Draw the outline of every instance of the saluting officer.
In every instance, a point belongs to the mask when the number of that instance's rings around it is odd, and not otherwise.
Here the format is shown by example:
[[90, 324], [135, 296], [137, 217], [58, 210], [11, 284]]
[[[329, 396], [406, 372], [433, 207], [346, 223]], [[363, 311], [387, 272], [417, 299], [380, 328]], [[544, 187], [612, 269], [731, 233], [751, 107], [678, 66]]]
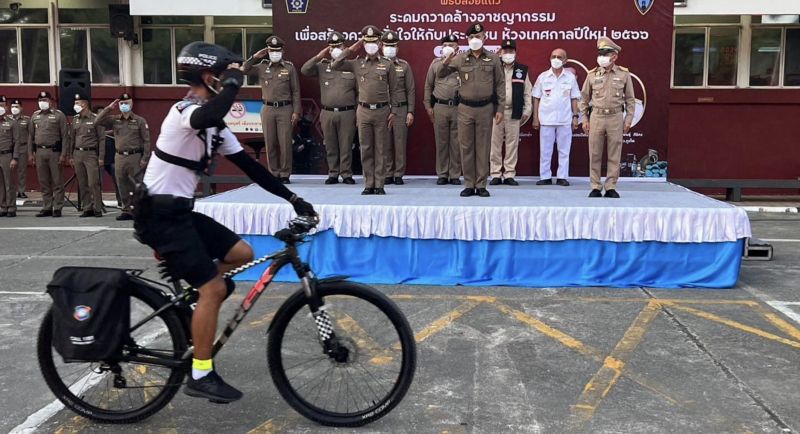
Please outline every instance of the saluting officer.
[[[122, 198], [122, 212], [115, 220], [134, 220], [131, 211], [131, 201], [135, 186], [134, 176], [138, 173], [140, 169], [146, 166], [150, 156], [151, 145], [149, 127], [146, 120], [142, 117], [132, 112], [133, 102], [132, 98], [128, 93], [124, 93], [97, 115], [95, 123], [107, 129], [112, 129], [115, 137], [115, 174]], [[109, 115], [115, 106], [119, 107], [121, 114], [117, 115]]]
[[583, 128], [589, 137], [590, 181], [592, 188], [589, 197], [602, 197], [600, 180], [603, 149], [607, 139], [608, 153], [607, 174], [605, 184], [605, 198], [620, 198], [616, 188], [619, 176], [623, 137], [630, 130], [634, 116], [635, 100], [632, 79], [628, 69], [615, 64], [621, 47], [605, 36], [597, 40], [598, 54], [597, 62], [599, 66], [589, 71], [581, 92], [580, 111], [583, 116]]
[[[385, 194], [384, 184], [385, 168], [384, 153], [387, 148], [387, 143], [389, 127], [393, 124], [395, 117], [390, 108], [394, 103], [397, 86], [396, 71], [391, 61], [379, 55], [381, 30], [371, 25], [362, 29], [362, 39], [346, 49], [342, 55], [333, 62], [334, 69], [353, 72], [356, 76], [359, 93], [359, 106], [357, 110], [357, 119], [363, 171], [365, 180], [365, 188], [362, 195]], [[366, 58], [346, 59], [358, 50], [363, 46], [366, 53]]]
[[454, 33], [442, 38], [441, 57], [435, 58], [429, 67], [426, 77], [423, 103], [434, 127], [436, 147], [436, 163], [437, 185], [445, 185], [449, 183], [453, 185], [460, 185], [461, 167], [461, 157], [458, 139], [457, 110], [459, 94], [459, 74], [454, 71], [443, 78], [438, 78], [438, 72], [443, 66], [443, 58], [459, 50], [458, 38]]
[[[506, 185], [517, 186], [518, 182], [514, 179], [516, 175], [516, 167], [518, 160], [519, 137], [520, 127], [528, 121], [532, 113], [532, 104], [531, 95], [533, 86], [529, 78], [528, 66], [517, 62], [516, 40], [504, 40], [501, 45], [501, 58], [503, 65], [506, 95], [503, 122], [494, 126], [492, 134], [491, 160], [491, 173], [492, 179], [489, 185], [498, 185], [502, 183]], [[502, 153], [505, 144], [505, 157]]]
[[61, 167], [65, 162], [65, 158], [62, 154], [63, 148], [67, 143], [69, 135], [66, 117], [62, 112], [52, 107], [53, 101], [49, 92], [43, 91], [38, 94], [38, 100], [39, 110], [34, 112], [32, 119], [33, 126], [29, 138], [29, 161], [34, 161], [36, 166], [39, 185], [42, 191], [43, 209], [35, 216], [40, 217], [50, 216], [55, 217], [61, 217], [64, 200], [64, 184]]
[[470, 50], [462, 54], [451, 54], [443, 60], [444, 67], [439, 70], [438, 77], [443, 78], [457, 70], [461, 81], [458, 115], [458, 132], [461, 151], [462, 167], [466, 187], [461, 193], [462, 198], [477, 195], [484, 197], [491, 196], [486, 188], [490, 167], [490, 150], [493, 118], [495, 124], [500, 124], [503, 120], [506, 96], [504, 75], [500, 59], [494, 54], [483, 48], [486, 37], [484, 24], [477, 23], [470, 26], [466, 31]]
[[11, 115], [6, 114], [6, 96], [0, 96], [0, 217], [4, 217], [8, 216], [12, 217], [16, 217], [16, 180], [12, 173], [13, 169], [17, 167], [18, 153], [16, 148], [17, 136], [15, 121]]
[[263, 105], [261, 112], [262, 127], [267, 150], [269, 170], [285, 184], [289, 184], [292, 170], [292, 135], [294, 127], [300, 119], [301, 109], [300, 87], [297, 71], [294, 65], [283, 58], [285, 41], [276, 36], [271, 36], [266, 39], [267, 47], [259, 51], [244, 63], [242, 70], [246, 74], [258, 77], [261, 82]]
[[105, 156], [105, 128], [96, 122], [97, 115], [92, 112], [89, 106], [89, 100], [87, 96], [80, 94], [75, 94], [74, 110], [76, 114], [73, 118], [71, 130], [70, 151], [70, 163], [74, 167], [78, 182], [83, 213], [79, 217], [102, 217], [103, 203], [99, 169], [103, 164]]
[[306, 76], [319, 77], [322, 110], [321, 115], [321, 124], [327, 156], [329, 175], [324, 184], [337, 184], [340, 175], [344, 184], [355, 184], [352, 174], [352, 147], [356, 132], [356, 117], [357, 87], [355, 73], [348, 71], [340, 71], [333, 69], [332, 64], [333, 60], [342, 56], [345, 39], [344, 35], [338, 32], [333, 32], [328, 35], [327, 47], [306, 62], [301, 68], [301, 73]]
[[389, 137], [387, 141], [387, 151], [385, 155], [385, 184], [404, 185], [403, 177], [406, 170], [408, 130], [414, 122], [415, 102], [415, 84], [413, 74], [409, 63], [397, 57], [399, 38], [396, 32], [387, 29], [381, 37], [383, 55], [392, 62], [397, 78], [397, 87], [394, 93], [394, 101], [392, 110], [397, 120], [391, 127]]
[[11, 116], [15, 122], [16, 135], [15, 152], [18, 163], [16, 167], [17, 175], [17, 198], [27, 198], [26, 192], [26, 182], [27, 168], [29, 164], [28, 157], [29, 149], [28, 145], [32, 130], [33, 124], [29, 116], [25, 116], [22, 112], [22, 102], [18, 99], [11, 100]]

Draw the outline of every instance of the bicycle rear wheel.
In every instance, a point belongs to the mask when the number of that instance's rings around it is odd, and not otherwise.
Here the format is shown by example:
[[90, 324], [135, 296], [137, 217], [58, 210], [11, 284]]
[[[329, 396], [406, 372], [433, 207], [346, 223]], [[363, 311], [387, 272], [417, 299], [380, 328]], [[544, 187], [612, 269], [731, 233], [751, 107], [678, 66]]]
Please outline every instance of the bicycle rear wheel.
[[395, 303], [382, 293], [371, 287], [344, 281], [319, 283], [317, 292], [325, 304], [324, 311], [329, 315], [333, 337], [331, 341], [336, 349], [332, 354], [326, 354], [319, 338], [315, 319], [306, 308], [308, 300], [301, 289], [283, 304], [274, 318], [269, 336], [267, 351], [270, 372], [275, 386], [290, 406], [309, 419], [328, 426], [352, 427], [365, 425], [386, 415], [402, 400], [412, 383], [416, 365], [416, 349], [413, 333], [405, 317]]
[[[37, 345], [37, 350], [40, 369], [49, 388], [64, 405], [80, 415], [93, 420], [109, 423], [133, 423], [147, 418], [165, 406], [173, 397], [178, 390], [186, 373], [185, 368], [174, 368], [137, 362], [75, 362], [65, 363], [52, 346], [53, 314], [48, 310], [40, 327]], [[187, 337], [180, 320], [174, 309], [167, 309], [133, 332], [131, 336], [135, 345], [125, 345], [126, 352], [137, 349], [147, 351], [149, 355], [178, 359], [187, 348]], [[136, 324], [166, 303], [167, 299], [154, 292], [136, 291], [131, 297], [131, 325]]]

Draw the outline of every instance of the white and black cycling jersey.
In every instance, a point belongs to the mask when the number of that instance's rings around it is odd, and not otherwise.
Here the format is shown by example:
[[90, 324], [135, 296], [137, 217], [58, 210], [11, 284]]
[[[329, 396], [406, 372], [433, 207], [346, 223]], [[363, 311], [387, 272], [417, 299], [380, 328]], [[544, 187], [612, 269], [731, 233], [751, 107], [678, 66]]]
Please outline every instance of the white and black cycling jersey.
[[[162, 124], [160, 133], [156, 143], [156, 148], [167, 154], [189, 160], [199, 162], [208, 155], [212, 155], [212, 138], [219, 135], [224, 141], [216, 147], [216, 152], [223, 155], [231, 155], [243, 151], [242, 146], [231, 130], [227, 127], [220, 131], [215, 127], [206, 129], [203, 135], [200, 131], [191, 127], [190, 120], [193, 112], [202, 106], [196, 102], [184, 100], [172, 106]], [[160, 158], [154, 152], [150, 159], [143, 180], [148, 189], [150, 195], [170, 195], [178, 197], [193, 198], [200, 179], [199, 173], [189, 168], [167, 162]]]

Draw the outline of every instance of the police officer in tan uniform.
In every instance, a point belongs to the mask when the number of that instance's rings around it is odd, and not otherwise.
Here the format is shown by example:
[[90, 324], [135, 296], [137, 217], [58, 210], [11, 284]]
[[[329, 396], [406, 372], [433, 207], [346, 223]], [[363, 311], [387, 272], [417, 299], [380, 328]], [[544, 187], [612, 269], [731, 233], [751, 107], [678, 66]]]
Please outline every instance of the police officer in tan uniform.
[[321, 124], [327, 156], [328, 168], [328, 177], [324, 184], [337, 184], [340, 175], [344, 184], [355, 184], [352, 175], [352, 147], [356, 132], [356, 119], [357, 87], [355, 73], [348, 71], [341, 71], [333, 69], [332, 62], [343, 54], [344, 35], [338, 32], [333, 32], [329, 34], [326, 48], [306, 62], [301, 68], [301, 73], [306, 76], [319, 77], [322, 110], [321, 115]]
[[55, 217], [61, 217], [64, 200], [64, 184], [61, 166], [66, 162], [65, 157], [62, 153], [64, 147], [68, 145], [69, 136], [66, 116], [60, 111], [53, 108], [54, 102], [49, 92], [43, 91], [38, 94], [38, 102], [40, 110], [34, 112], [32, 119], [33, 126], [29, 138], [29, 160], [35, 162], [39, 184], [42, 191], [43, 209], [35, 216], [40, 217], [50, 216]]
[[[384, 183], [385, 164], [384, 155], [387, 145], [389, 127], [395, 122], [395, 116], [391, 109], [396, 94], [397, 84], [396, 71], [391, 61], [379, 55], [381, 30], [371, 25], [362, 29], [362, 39], [345, 50], [341, 57], [337, 58], [333, 64], [334, 69], [352, 72], [356, 75], [359, 93], [359, 106], [357, 110], [357, 119], [363, 171], [365, 180], [365, 188], [362, 195], [385, 194]], [[367, 57], [348, 60], [347, 57], [361, 49], [363, 46]]]
[[517, 61], [517, 49], [515, 40], [503, 40], [500, 53], [504, 71], [506, 96], [503, 122], [494, 126], [492, 134], [492, 142], [490, 159], [492, 180], [489, 185], [496, 185], [503, 184], [517, 187], [518, 183], [515, 179], [519, 145], [520, 127], [528, 121], [532, 113], [532, 95], [533, 86], [529, 78], [528, 66]]
[[11, 116], [15, 122], [16, 134], [15, 153], [18, 160], [16, 167], [17, 175], [17, 198], [27, 198], [26, 192], [26, 182], [27, 168], [29, 164], [28, 157], [28, 143], [32, 131], [33, 125], [29, 116], [25, 116], [22, 112], [22, 102], [18, 99], [11, 100]]
[[632, 125], [635, 107], [635, 98], [631, 75], [627, 68], [615, 65], [621, 48], [609, 38], [603, 36], [597, 40], [598, 54], [598, 67], [590, 70], [582, 88], [579, 106], [583, 121], [583, 129], [589, 136], [590, 179], [592, 190], [588, 197], [601, 197], [601, 170], [603, 149], [606, 141], [608, 145], [608, 154], [607, 173], [605, 184], [605, 198], [620, 198], [616, 188], [619, 175], [621, 154], [624, 134], [628, 133]]
[[70, 131], [70, 163], [74, 168], [78, 180], [81, 202], [81, 208], [83, 212], [79, 217], [102, 217], [103, 205], [99, 169], [103, 164], [105, 156], [105, 128], [96, 122], [97, 115], [91, 112], [88, 97], [80, 94], [75, 94], [74, 110], [76, 114], [73, 119]]
[[438, 77], [443, 78], [456, 70], [461, 80], [460, 95], [460, 102], [458, 110], [458, 128], [465, 187], [461, 193], [462, 197], [474, 196], [489, 197], [490, 194], [486, 187], [490, 169], [490, 153], [492, 129], [492, 121], [499, 125], [503, 120], [506, 95], [504, 74], [500, 59], [494, 54], [482, 47], [486, 38], [484, 24], [476, 23], [468, 28], [466, 32], [469, 44], [469, 51], [461, 54], [451, 54], [443, 60], [444, 67], [439, 70]]
[[382, 49], [383, 56], [392, 62], [397, 78], [397, 88], [395, 92], [392, 110], [397, 120], [390, 129], [385, 157], [385, 184], [404, 185], [402, 178], [405, 174], [406, 166], [408, 129], [412, 126], [414, 119], [416, 90], [413, 74], [409, 63], [397, 57], [399, 38], [396, 32], [388, 30], [381, 35]]
[[[95, 120], [95, 124], [114, 131], [115, 139], [115, 173], [123, 203], [122, 212], [115, 220], [134, 220], [131, 211], [131, 201], [135, 186], [134, 177], [140, 170], [146, 166], [149, 158], [151, 145], [149, 127], [146, 120], [142, 117], [132, 112], [133, 102], [132, 97], [124, 92], [120, 97], [100, 112]], [[111, 116], [111, 112], [115, 106], [119, 107], [121, 114]]]
[[438, 72], [443, 66], [443, 58], [459, 50], [458, 38], [454, 33], [442, 38], [442, 57], [435, 58], [429, 67], [426, 77], [423, 102], [434, 128], [436, 147], [436, 163], [437, 185], [445, 185], [449, 183], [453, 185], [460, 185], [461, 167], [461, 157], [458, 139], [457, 110], [459, 94], [459, 74], [454, 71], [442, 79], [438, 77]]
[[274, 176], [279, 177], [284, 184], [289, 184], [292, 170], [292, 135], [294, 127], [300, 119], [301, 112], [300, 89], [297, 71], [294, 65], [283, 58], [284, 52], [284, 41], [276, 36], [271, 36], [266, 39], [267, 47], [256, 53], [244, 63], [242, 70], [246, 74], [259, 78], [262, 89], [262, 97], [264, 104], [261, 111], [262, 128], [268, 155], [269, 170]]
[[12, 171], [17, 167], [18, 153], [16, 147], [17, 137], [15, 121], [11, 115], [7, 114], [6, 100], [6, 96], [0, 96], [0, 217], [4, 217], [8, 216], [12, 217], [16, 217], [16, 178], [12, 175]]

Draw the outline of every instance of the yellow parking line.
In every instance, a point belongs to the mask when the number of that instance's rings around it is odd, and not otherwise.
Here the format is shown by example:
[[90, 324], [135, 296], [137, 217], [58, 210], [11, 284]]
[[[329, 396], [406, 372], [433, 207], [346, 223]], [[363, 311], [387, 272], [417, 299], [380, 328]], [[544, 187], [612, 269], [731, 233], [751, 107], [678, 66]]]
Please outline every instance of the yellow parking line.
[[485, 301], [470, 300], [460, 305], [453, 310], [436, 320], [415, 335], [415, 339], [417, 343], [422, 342], [443, 329], [450, 325], [456, 320], [473, 309]]
[[753, 308], [777, 328], [785, 333], [792, 338], [800, 342], [800, 330], [799, 330], [791, 324], [783, 319], [773, 311], [759, 304]]
[[274, 434], [280, 432], [297, 419], [297, 414], [293, 412], [290, 412], [285, 415], [274, 417], [269, 419], [257, 427], [249, 431], [248, 434]]
[[800, 342], [793, 341], [745, 324], [715, 315], [711, 313], [678, 304], [668, 304], [678, 310], [679, 310], [689, 313], [698, 317], [722, 324], [735, 329], [756, 335], [766, 339], [781, 343], [795, 348], [800, 349]]
[[254, 327], [252, 328], [258, 327], [265, 324], [269, 324], [275, 316], [276, 312], [271, 312], [260, 318], [262, 319], [255, 320], [249, 323], [249, 326]]
[[597, 408], [613, 387], [622, 374], [626, 362], [634, 351], [643, 340], [648, 329], [660, 311], [660, 305], [652, 300], [642, 310], [609, 355], [604, 361], [602, 366], [586, 385], [582, 393], [573, 407], [571, 418], [571, 424], [581, 427], [592, 418]]

